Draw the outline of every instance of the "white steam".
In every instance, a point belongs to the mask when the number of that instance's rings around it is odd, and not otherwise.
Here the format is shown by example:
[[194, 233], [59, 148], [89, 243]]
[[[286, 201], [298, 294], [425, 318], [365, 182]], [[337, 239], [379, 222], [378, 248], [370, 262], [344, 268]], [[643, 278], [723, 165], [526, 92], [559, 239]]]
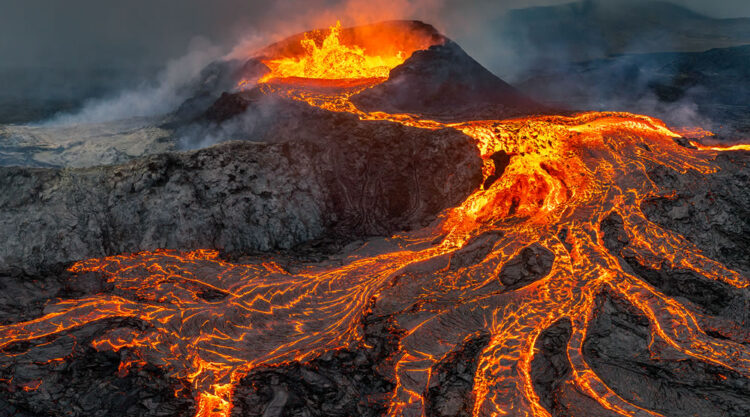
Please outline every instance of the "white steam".
[[270, 124], [278, 120], [280, 110], [278, 100], [269, 96], [253, 103], [245, 111], [219, 123], [213, 122], [208, 123], [198, 122], [181, 127], [176, 132], [177, 144], [180, 149], [198, 149], [203, 148], [227, 141], [234, 140], [267, 141], [268, 138], [266, 134]]
[[123, 91], [114, 97], [102, 99], [95, 99], [87, 101], [77, 113], [59, 114], [42, 124], [46, 125], [69, 125], [91, 123], [98, 123], [140, 117], [147, 117], [163, 115], [175, 110], [179, 105], [193, 93], [189, 87], [192, 82], [196, 80], [202, 69], [222, 55], [221, 48], [211, 44], [203, 38], [196, 38], [190, 44], [187, 54], [177, 59], [168, 62], [155, 83], [145, 84], [135, 90]]

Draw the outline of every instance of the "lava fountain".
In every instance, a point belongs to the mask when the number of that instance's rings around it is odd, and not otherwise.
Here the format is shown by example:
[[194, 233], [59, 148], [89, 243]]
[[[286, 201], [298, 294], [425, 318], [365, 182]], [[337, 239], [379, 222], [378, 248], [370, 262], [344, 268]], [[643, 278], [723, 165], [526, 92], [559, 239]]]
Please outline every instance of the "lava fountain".
[[271, 59], [262, 61], [272, 70], [260, 82], [264, 82], [272, 79], [284, 78], [341, 79], [386, 79], [391, 69], [403, 63], [406, 58], [404, 51], [400, 50], [392, 55], [370, 55], [362, 48], [356, 45], [348, 46], [343, 44], [340, 38], [341, 26], [339, 21], [335, 26], [331, 26], [329, 35], [325, 37], [320, 47], [316, 44], [315, 40], [307, 36], [301, 42], [304, 52], [303, 56]]
[[[93, 274], [114, 287], [111, 293], [58, 301], [37, 319], [0, 327], [0, 347], [43, 338], [104, 319], [128, 317], [148, 324], [141, 329], [119, 328], [97, 338], [92, 345], [99, 350], [131, 349], [136, 363], [153, 363], [191, 385], [198, 417], [222, 417], [231, 415], [235, 384], [259, 366], [308, 361], [330, 350], [362, 344], [362, 318], [384, 298], [431, 300], [429, 309], [424, 303], [418, 320], [403, 323], [393, 373], [396, 387], [388, 404], [388, 416], [425, 416], [425, 392], [434, 382], [432, 368], [470, 336], [485, 331], [491, 339], [479, 356], [473, 391], [475, 416], [550, 416], [535, 390], [529, 373], [539, 335], [559, 320], [569, 320], [572, 330], [566, 349], [575, 387], [613, 413], [624, 416], [660, 416], [614, 393], [587, 363], [581, 349], [595, 311], [595, 298], [604, 291], [626, 301], [647, 318], [652, 335], [688, 357], [715, 364], [750, 378], [750, 349], [738, 341], [708, 335], [724, 331], [682, 302], [667, 295], [622, 266], [617, 253], [606, 246], [601, 223], [612, 216], [621, 217], [626, 250], [645, 264], [657, 259], [658, 268], [683, 268], [738, 289], [748, 288], [748, 278], [707, 257], [683, 236], [650, 222], [639, 207], [645, 199], [671, 193], [649, 179], [648, 168], [659, 164], [680, 171], [714, 172], [717, 148], [690, 149], [676, 144], [677, 134], [657, 119], [626, 113], [584, 113], [573, 116], [539, 116], [511, 119], [443, 123], [414, 115], [360, 111], [348, 98], [382, 80], [415, 49], [427, 47], [434, 39], [374, 51], [368, 46], [346, 44], [338, 23], [325, 33], [306, 33], [295, 47], [277, 45], [267, 50], [285, 52], [262, 60], [271, 69], [258, 85], [265, 94], [283, 96], [331, 111], [354, 113], [364, 120], [386, 120], [428, 130], [454, 128], [473, 138], [484, 161], [485, 184], [457, 207], [447, 210], [433, 226], [386, 238], [397, 249], [349, 261], [342, 265], [310, 264], [292, 273], [271, 261], [242, 264], [221, 260], [216, 251], [152, 251], [79, 261], [69, 269], [77, 275]], [[504, 267], [531, 244], [555, 258], [545, 275], [518, 287], [498, 281]], [[490, 250], [475, 263], [455, 263], [459, 256], [481, 241], [490, 243]], [[345, 81], [360, 80], [338, 89], [310, 89], [309, 80]], [[396, 292], [395, 282], [406, 280], [419, 282], [412, 293]], [[499, 166], [497, 154], [507, 155], [507, 165]], [[220, 296], [205, 298], [206, 291]]]
[[442, 43], [444, 39], [438, 35], [424, 30], [405, 30], [400, 27], [401, 22], [387, 22], [383, 24], [342, 29], [340, 21], [326, 30], [318, 30], [307, 32], [282, 42], [272, 45], [260, 52], [260, 60], [271, 70], [259, 80], [263, 83], [305, 82], [332, 85], [373, 84], [387, 80], [390, 70], [400, 65], [415, 51], [425, 49], [434, 44]]

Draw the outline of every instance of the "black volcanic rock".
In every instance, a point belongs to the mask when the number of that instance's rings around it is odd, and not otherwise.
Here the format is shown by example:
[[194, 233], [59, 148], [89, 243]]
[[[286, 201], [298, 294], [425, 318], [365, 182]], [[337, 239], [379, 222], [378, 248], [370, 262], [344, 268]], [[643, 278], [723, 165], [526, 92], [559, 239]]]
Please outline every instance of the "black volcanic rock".
[[[0, 249], [0, 271], [36, 273], [48, 267], [90, 257], [157, 248], [190, 248], [213, 247], [232, 253], [291, 247], [313, 239], [386, 234], [396, 230], [423, 225], [444, 208], [460, 203], [481, 181], [481, 161], [472, 140], [455, 130], [426, 131], [388, 122], [361, 122], [354, 116], [315, 110], [305, 114], [306, 104], [288, 108], [263, 132], [269, 143], [231, 142], [198, 151], [155, 155], [123, 165], [77, 169], [0, 168], [0, 238], [4, 243]], [[305, 125], [304, 134], [299, 134], [301, 124]]]
[[184, 101], [171, 117], [168, 125], [178, 125], [192, 120], [202, 115], [223, 95], [236, 90], [239, 82], [244, 79], [253, 83], [270, 70], [259, 59], [252, 58], [244, 62], [234, 59], [213, 62], [202, 70], [198, 78], [190, 87], [194, 92], [188, 99]]
[[[15, 346], [11, 349], [0, 350], [0, 417], [68, 416], [77, 417], [104, 416], [189, 416], [195, 413], [193, 399], [183, 395], [175, 396], [175, 389], [183, 386], [179, 381], [168, 376], [165, 371], [152, 365], [135, 366], [126, 371], [118, 371], [119, 366], [129, 359], [134, 359], [126, 349], [120, 352], [99, 352], [90, 346], [91, 341], [106, 329], [136, 325], [123, 320], [103, 320], [94, 325], [75, 329], [51, 343], [49, 338], [39, 339], [26, 346]], [[23, 387], [40, 382], [38, 389], [26, 391]], [[68, 355], [65, 361], [54, 361], [62, 355]]]
[[415, 113], [443, 120], [455, 120], [470, 116], [475, 120], [485, 115], [498, 119], [513, 116], [544, 112], [546, 108], [525, 96], [490, 72], [473, 59], [454, 42], [447, 40], [443, 44], [431, 46], [428, 50], [417, 51], [401, 65], [391, 70], [388, 80], [355, 96], [351, 99], [359, 108], [369, 111], [383, 111], [393, 113]]
[[249, 100], [245, 99], [242, 94], [232, 94], [224, 92], [204, 113], [204, 116], [207, 120], [220, 123], [245, 112], [250, 104]]
[[241, 380], [235, 394], [236, 400], [231, 415], [235, 417], [278, 416], [343, 417], [353, 416], [374, 417], [383, 415], [387, 408], [391, 393], [396, 384], [382, 373], [382, 364], [393, 360], [392, 356], [398, 348], [398, 339], [404, 332], [393, 326], [391, 320], [369, 316], [363, 321], [364, 343], [354, 348], [329, 352], [305, 364], [295, 363], [283, 366], [258, 368]]
[[521, 250], [521, 252], [513, 258], [504, 265], [499, 274], [499, 279], [509, 290], [522, 287], [545, 277], [550, 271], [555, 258], [552, 252], [538, 244], [533, 244]]
[[592, 328], [588, 331], [583, 347], [584, 356], [595, 372], [618, 395], [638, 406], [655, 411], [667, 417], [699, 416], [704, 417], [737, 417], [749, 415], [750, 409], [747, 399], [750, 394], [750, 380], [727, 368], [699, 361], [686, 356], [651, 334], [646, 317], [625, 301], [603, 293], [597, 300], [598, 306]]
[[[750, 291], [734, 287], [720, 281], [708, 280], [694, 271], [684, 268], [676, 268], [663, 265], [659, 268], [646, 265], [627, 249], [629, 240], [623, 228], [622, 218], [615, 213], [604, 219], [601, 225], [605, 245], [610, 252], [618, 255], [624, 269], [654, 286], [667, 295], [688, 303], [695, 309], [703, 313], [703, 329], [717, 337], [734, 339], [742, 343], [750, 342]], [[726, 323], [732, 323], [731, 327], [735, 331], [727, 331]]]
[[446, 356], [436, 367], [434, 375], [437, 381], [434, 387], [430, 388], [425, 396], [425, 403], [426, 415], [433, 417], [472, 417], [475, 399], [473, 393], [474, 379], [477, 367], [478, 357], [487, 346], [490, 340], [489, 334], [480, 333], [465, 341], [458, 350]]
[[[300, 111], [301, 106], [296, 103], [285, 101], [283, 108], [275, 104], [275, 96], [267, 96], [261, 92], [259, 88], [254, 88], [250, 90], [232, 93], [224, 92], [201, 113], [193, 118], [194, 123], [187, 125], [187, 129], [192, 129], [197, 124], [206, 123], [213, 124], [208, 128], [222, 128], [226, 126], [225, 122], [245, 113], [245, 119], [251, 118], [258, 120], [265, 118], [268, 123], [276, 124], [277, 115], [275, 113], [288, 113], [287, 109], [292, 109], [301, 115], [315, 112], [315, 109], [305, 109]], [[241, 133], [248, 135], [254, 133], [244, 126]], [[184, 124], [175, 130], [179, 133], [185, 130]]]
[[541, 404], [549, 410], [559, 410], [565, 406], [559, 401], [565, 398], [565, 383], [571, 376], [571, 367], [567, 355], [567, 346], [571, 333], [571, 325], [569, 320], [561, 320], [541, 333], [535, 347], [539, 353], [533, 358], [531, 366], [531, 375], [535, 389], [539, 394]]
[[677, 189], [677, 194], [673, 196], [651, 198], [643, 202], [641, 208], [650, 220], [684, 236], [706, 253], [708, 257], [718, 260], [730, 268], [746, 275], [750, 274], [750, 202], [750, 196], [747, 192], [747, 186], [750, 182], [750, 167], [747, 162], [747, 151], [718, 154], [715, 162], [722, 168], [713, 174], [705, 175], [690, 171], [681, 173], [662, 166], [655, 167], [649, 175], [661, 187]]

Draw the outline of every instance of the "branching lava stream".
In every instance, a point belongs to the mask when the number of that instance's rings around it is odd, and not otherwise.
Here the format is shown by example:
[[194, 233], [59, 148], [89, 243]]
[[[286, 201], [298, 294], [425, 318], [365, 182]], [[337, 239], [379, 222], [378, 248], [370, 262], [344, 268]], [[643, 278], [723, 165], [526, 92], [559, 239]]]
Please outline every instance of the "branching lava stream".
[[[749, 279], [706, 257], [684, 237], [650, 222], [639, 208], [644, 199], [673, 192], [658, 188], [648, 176], [648, 168], [659, 164], [682, 172], [693, 170], [708, 174], [718, 169], [712, 162], [718, 150], [682, 148], [673, 139], [679, 136], [655, 118], [623, 113], [584, 113], [572, 117], [548, 116], [444, 124], [414, 116], [361, 112], [347, 98], [356, 91], [316, 93], [301, 85], [267, 82], [260, 86], [266, 94], [281, 95], [332, 111], [352, 112], [364, 120], [387, 120], [425, 129], [454, 128], [474, 138], [485, 164], [485, 178], [494, 175], [493, 154], [502, 151], [511, 156], [509, 164], [493, 183], [477, 190], [460, 205], [442, 214], [436, 226], [387, 238], [399, 250], [356, 258], [341, 266], [310, 265], [292, 274], [274, 263], [236, 264], [222, 261], [212, 249], [187, 252], [164, 250], [121, 255], [78, 262], [69, 269], [76, 274], [100, 273], [114, 288], [111, 293], [61, 301], [47, 308], [41, 318], [0, 327], [0, 347], [50, 336], [102, 319], [128, 317], [145, 322], [144, 330], [120, 327], [93, 341], [96, 350], [132, 349], [141, 360], [166, 369], [172, 376], [191, 383], [198, 417], [230, 416], [234, 384], [258, 366], [309, 360], [325, 352], [362, 344], [361, 319], [398, 277], [433, 274], [435, 279], [421, 287], [419, 297], [449, 300], [441, 310], [425, 310], [418, 322], [398, 323], [405, 331], [396, 353], [395, 390], [389, 405], [388, 416], [422, 416], [425, 412], [424, 394], [431, 383], [432, 367], [474, 333], [486, 330], [492, 339], [481, 353], [474, 381], [474, 416], [549, 416], [534, 389], [530, 374], [535, 343], [540, 334], [560, 319], [568, 318], [573, 325], [567, 353], [576, 387], [604, 407], [622, 416], [659, 416], [618, 396], [597, 375], [583, 357], [582, 348], [593, 313], [595, 296], [605, 291], [624, 299], [648, 318], [652, 335], [686, 355], [750, 376], [750, 350], [741, 343], [710, 337], [694, 311], [621, 267], [617, 254], [606, 249], [599, 224], [612, 213], [621, 216], [629, 242], [626, 249], [645, 263], [658, 258], [661, 267], [688, 268], [707, 279], [746, 289]], [[517, 289], [488, 290], [507, 261], [534, 242], [555, 254], [551, 271], [542, 279]], [[500, 236], [487, 256], [477, 263], [450, 270], [444, 266], [457, 252], [488, 231]], [[207, 291], [220, 295], [212, 299], [201, 296]]]

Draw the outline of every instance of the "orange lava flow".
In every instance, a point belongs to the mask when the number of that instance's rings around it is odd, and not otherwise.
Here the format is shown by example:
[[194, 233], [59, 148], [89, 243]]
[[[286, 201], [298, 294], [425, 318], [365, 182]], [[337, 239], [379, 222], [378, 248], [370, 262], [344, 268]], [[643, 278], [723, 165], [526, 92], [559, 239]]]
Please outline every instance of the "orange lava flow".
[[[382, 239], [392, 250], [350, 258], [342, 264], [310, 264], [291, 272], [272, 262], [238, 264], [220, 260], [216, 251], [152, 251], [79, 261], [69, 269], [76, 274], [97, 274], [114, 287], [112, 293], [59, 301], [37, 319], [0, 327], [0, 349], [22, 341], [33, 341], [107, 318], [130, 317], [149, 324], [141, 329], [121, 327], [101, 336], [92, 343], [99, 350], [131, 349], [141, 361], [155, 364], [192, 387], [198, 417], [225, 417], [231, 414], [234, 388], [241, 378], [259, 366], [308, 361], [332, 349], [363, 347], [361, 321], [376, 304], [402, 313], [397, 323], [403, 330], [392, 371], [397, 385], [389, 405], [388, 416], [424, 416], [424, 395], [432, 383], [432, 368], [476, 332], [488, 332], [492, 338], [480, 355], [474, 383], [474, 416], [550, 416], [535, 391], [529, 374], [538, 336], [561, 318], [572, 322], [572, 335], [566, 350], [573, 372], [571, 384], [605, 408], [621, 416], [660, 416], [620, 397], [599, 378], [583, 357], [582, 346], [593, 314], [595, 297], [605, 291], [626, 300], [647, 317], [653, 336], [687, 356], [718, 365], [750, 378], [750, 350], [746, 345], [710, 336], [699, 314], [621, 267], [616, 255], [605, 247], [600, 223], [611, 214], [619, 214], [630, 243], [624, 248], [643, 260], [660, 259], [661, 266], [692, 270], [704, 277], [742, 289], [750, 285], [748, 278], [707, 257], [684, 237], [649, 221], [639, 207], [644, 199], [673, 192], [658, 188], [648, 175], [648, 168], [660, 165], [682, 172], [693, 170], [708, 174], [717, 170], [711, 154], [679, 146], [673, 139], [679, 136], [656, 118], [625, 113], [585, 113], [571, 117], [542, 116], [503, 120], [484, 120], [445, 124], [406, 114], [365, 113], [355, 108], [347, 97], [357, 91], [319, 93], [288, 85], [265, 83], [262, 91], [302, 101], [327, 110], [356, 113], [362, 120], [385, 120], [425, 129], [455, 128], [473, 138], [486, 165], [485, 176], [495, 173], [490, 155], [501, 150], [512, 156], [504, 174], [485, 189], [478, 189], [460, 205], [444, 212], [438, 225]], [[556, 256], [549, 275], [520, 289], [504, 289], [498, 278], [499, 269], [531, 243], [538, 243]], [[449, 269], [455, 254], [489, 232], [499, 236], [488, 255], [474, 264]], [[222, 295], [212, 302], [200, 296], [207, 291]]]
[[259, 81], [264, 82], [276, 78], [336, 79], [383, 79], [387, 78], [391, 69], [403, 63], [408, 57], [405, 51], [397, 51], [393, 54], [388, 55], [382, 54], [372, 55], [358, 45], [346, 45], [340, 40], [341, 25], [338, 21], [330, 30], [329, 35], [324, 39], [319, 47], [313, 38], [306, 37], [300, 42], [305, 52], [303, 55], [263, 60], [264, 64], [272, 70]]
[[750, 144], [738, 144], [726, 146], [714, 145], [705, 145], [694, 141], [690, 141], [690, 144], [701, 150], [718, 151], [738, 151], [742, 150], [746, 151], [750, 151]]

